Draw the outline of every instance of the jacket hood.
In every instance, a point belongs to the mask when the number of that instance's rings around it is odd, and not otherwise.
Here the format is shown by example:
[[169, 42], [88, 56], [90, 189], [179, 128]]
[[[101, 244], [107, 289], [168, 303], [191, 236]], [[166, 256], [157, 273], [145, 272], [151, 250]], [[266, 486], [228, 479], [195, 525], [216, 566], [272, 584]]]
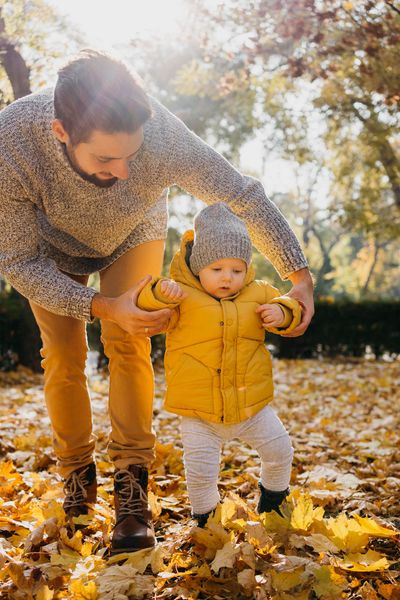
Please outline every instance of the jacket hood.
[[[187, 230], [183, 235], [181, 240], [180, 249], [173, 258], [170, 268], [170, 274], [171, 278], [179, 282], [204, 291], [204, 290], [199, 280], [192, 272], [189, 266], [189, 260], [194, 239], [194, 230]], [[255, 272], [251, 263], [247, 270], [244, 286], [248, 285], [255, 279]]]

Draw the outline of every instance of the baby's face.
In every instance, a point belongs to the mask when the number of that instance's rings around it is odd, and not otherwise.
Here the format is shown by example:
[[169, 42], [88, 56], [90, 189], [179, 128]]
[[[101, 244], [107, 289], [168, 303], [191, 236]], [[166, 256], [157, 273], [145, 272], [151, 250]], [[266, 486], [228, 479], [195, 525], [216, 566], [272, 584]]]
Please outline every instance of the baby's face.
[[233, 295], [240, 291], [243, 286], [246, 277], [247, 267], [246, 263], [242, 260], [237, 258], [225, 258], [216, 261], [208, 265], [199, 272], [199, 278], [202, 285], [206, 292], [217, 298], [225, 298]]

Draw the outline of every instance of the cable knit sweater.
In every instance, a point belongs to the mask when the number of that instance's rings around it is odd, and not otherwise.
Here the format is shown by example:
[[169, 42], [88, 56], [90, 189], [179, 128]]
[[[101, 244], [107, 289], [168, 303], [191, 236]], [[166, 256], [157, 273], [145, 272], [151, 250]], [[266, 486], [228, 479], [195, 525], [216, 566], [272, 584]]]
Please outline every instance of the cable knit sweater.
[[60, 270], [73, 274], [87, 274], [104, 269], [125, 252], [143, 242], [166, 238], [168, 187], [174, 184], [207, 203], [225, 201], [246, 223], [254, 244], [272, 263], [282, 277], [307, 265], [298, 241], [281, 213], [266, 196], [262, 185], [258, 180], [241, 174], [219, 154], [186, 127], [181, 121], [155, 100], [151, 100], [153, 115], [144, 125], [144, 144], [130, 164], [130, 171], [128, 180], [119, 180], [111, 188], [102, 188], [84, 179], [72, 169], [63, 147], [52, 133], [51, 122], [54, 117], [53, 90], [46, 90], [21, 98], [0, 112], [0, 271], [18, 291], [36, 303], [55, 313], [86, 320], [91, 320], [91, 302], [96, 290], [75, 282]]

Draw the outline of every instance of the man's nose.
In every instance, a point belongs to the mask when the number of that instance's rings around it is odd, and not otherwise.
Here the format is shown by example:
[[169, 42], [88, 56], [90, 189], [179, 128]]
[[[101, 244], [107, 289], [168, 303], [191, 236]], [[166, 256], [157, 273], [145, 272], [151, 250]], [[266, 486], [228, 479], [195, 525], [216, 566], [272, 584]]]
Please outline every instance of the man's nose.
[[128, 161], [124, 160], [118, 160], [120, 161], [115, 161], [112, 166], [111, 172], [113, 176], [118, 178], [124, 180], [128, 179], [129, 173], [129, 168]]

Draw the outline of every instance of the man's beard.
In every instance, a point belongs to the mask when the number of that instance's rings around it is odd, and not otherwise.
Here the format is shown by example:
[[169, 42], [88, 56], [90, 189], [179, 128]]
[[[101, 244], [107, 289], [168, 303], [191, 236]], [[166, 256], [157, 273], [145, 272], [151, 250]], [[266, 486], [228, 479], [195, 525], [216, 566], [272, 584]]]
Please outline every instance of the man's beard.
[[88, 174], [81, 170], [76, 160], [74, 152], [71, 148], [69, 150], [66, 145], [67, 144], [63, 144], [63, 148], [66, 156], [73, 170], [83, 179], [99, 187], [103, 188], [107, 188], [112, 187], [119, 179], [115, 177], [108, 179], [99, 179], [96, 175], [92, 175]]

